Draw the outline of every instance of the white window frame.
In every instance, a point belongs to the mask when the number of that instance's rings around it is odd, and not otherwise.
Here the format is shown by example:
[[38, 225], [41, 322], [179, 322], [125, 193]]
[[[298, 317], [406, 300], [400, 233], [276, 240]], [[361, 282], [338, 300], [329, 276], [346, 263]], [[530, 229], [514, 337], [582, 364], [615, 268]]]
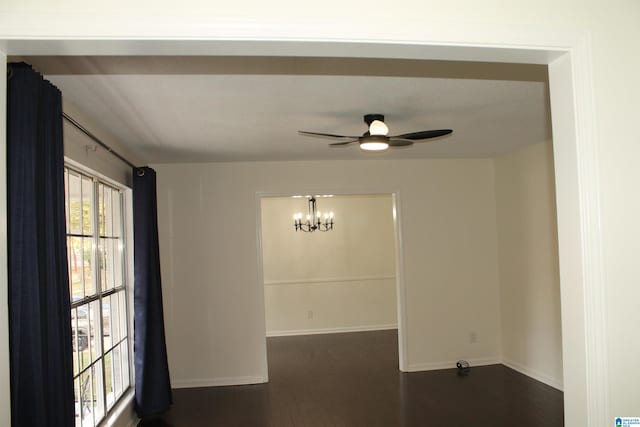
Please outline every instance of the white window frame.
[[[92, 301], [99, 301], [100, 310], [99, 314], [100, 324], [99, 329], [101, 342], [99, 350], [100, 356], [74, 374], [74, 382], [85, 371], [100, 360], [102, 368], [102, 377], [100, 381], [96, 380], [96, 387], [101, 386], [104, 412], [99, 420], [94, 419], [93, 426], [110, 425], [113, 418], [122, 412], [124, 406], [130, 402], [133, 397], [134, 379], [133, 348], [133, 230], [132, 219], [132, 195], [131, 189], [77, 162], [65, 157], [65, 168], [92, 179], [92, 188], [94, 192], [93, 203], [94, 207], [92, 213], [94, 246], [93, 251], [94, 261], [92, 278], [98, 296], [86, 297], [74, 303], [72, 294], [70, 295], [72, 310], [76, 307], [88, 304]], [[128, 385], [123, 388], [119, 396], [108, 405], [107, 401], [106, 384], [104, 384], [105, 366], [104, 362], [105, 354], [110, 352], [116, 346], [112, 343], [111, 348], [105, 352], [102, 330], [103, 325], [102, 304], [102, 298], [111, 295], [116, 295], [120, 292], [124, 292], [126, 336], [118, 342], [127, 341], [127, 358], [120, 361], [128, 363]], [[123, 245], [122, 255], [122, 286], [101, 290], [100, 259], [98, 252], [100, 238], [98, 214], [98, 193], [99, 183], [117, 190], [120, 194], [120, 228], [121, 238], [117, 240]], [[66, 230], [66, 236], [75, 235]], [[83, 427], [90, 424], [82, 423]]]

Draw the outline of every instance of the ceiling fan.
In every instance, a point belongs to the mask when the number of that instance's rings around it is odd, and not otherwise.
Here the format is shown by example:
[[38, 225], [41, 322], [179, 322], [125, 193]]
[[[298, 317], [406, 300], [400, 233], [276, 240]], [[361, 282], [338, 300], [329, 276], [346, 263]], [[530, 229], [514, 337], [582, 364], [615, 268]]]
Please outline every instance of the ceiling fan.
[[447, 135], [453, 132], [451, 129], [427, 130], [392, 136], [388, 136], [389, 129], [384, 122], [384, 115], [380, 114], [368, 114], [364, 116], [364, 121], [368, 126], [368, 130], [361, 136], [352, 136], [304, 131], [297, 131], [300, 135], [332, 139], [340, 141], [328, 145], [333, 146], [343, 146], [357, 142], [362, 150], [379, 151], [385, 150], [390, 147], [399, 147], [410, 146], [415, 142]]

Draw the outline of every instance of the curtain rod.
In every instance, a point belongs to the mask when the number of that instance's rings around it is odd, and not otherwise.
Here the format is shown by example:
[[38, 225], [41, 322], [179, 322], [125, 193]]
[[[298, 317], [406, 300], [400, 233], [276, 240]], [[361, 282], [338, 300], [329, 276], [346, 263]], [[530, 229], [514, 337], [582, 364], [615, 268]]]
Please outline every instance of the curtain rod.
[[134, 169], [138, 169], [139, 168], [124, 157], [115, 151], [109, 146], [103, 142], [74, 119], [64, 112], [62, 112], [63, 118], [91, 139], [102, 147], [108, 152], [116, 157], [120, 160], [128, 165]]

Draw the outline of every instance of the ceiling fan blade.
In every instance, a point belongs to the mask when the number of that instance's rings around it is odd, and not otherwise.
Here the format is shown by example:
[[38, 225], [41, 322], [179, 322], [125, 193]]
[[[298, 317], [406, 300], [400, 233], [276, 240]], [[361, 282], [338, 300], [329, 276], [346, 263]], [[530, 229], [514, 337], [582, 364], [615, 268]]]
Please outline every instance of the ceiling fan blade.
[[298, 131], [299, 134], [305, 136], [318, 137], [323, 138], [342, 139], [349, 138], [347, 139], [359, 138], [356, 136], [349, 136], [332, 134], [315, 132], [303, 131]]
[[338, 142], [329, 144], [331, 146], [342, 146], [350, 144], [358, 141], [356, 138], [355, 140], [351, 140], [342, 142]]
[[453, 132], [451, 129], [443, 129], [439, 130], [430, 130], [415, 132], [390, 137], [392, 138], [396, 138], [412, 140], [418, 140], [438, 137], [450, 134]]
[[413, 141], [405, 139], [390, 139], [388, 143], [390, 147], [401, 147], [413, 145], [414, 143]]

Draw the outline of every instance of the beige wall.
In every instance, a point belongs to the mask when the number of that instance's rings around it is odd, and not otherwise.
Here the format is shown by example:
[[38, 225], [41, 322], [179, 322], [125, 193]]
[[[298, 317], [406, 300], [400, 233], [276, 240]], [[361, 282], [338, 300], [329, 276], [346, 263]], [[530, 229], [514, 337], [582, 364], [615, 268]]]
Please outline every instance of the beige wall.
[[552, 144], [541, 142], [495, 160], [495, 168], [501, 301], [502, 349], [503, 363], [557, 388], [562, 388], [562, 347], [560, 305], [560, 286], [558, 266], [558, 254]]
[[292, 216], [296, 212], [307, 213], [307, 198], [267, 197], [262, 199], [262, 247], [265, 290], [266, 328], [268, 336], [328, 332], [385, 329], [397, 327], [395, 267], [395, 240], [392, 195], [378, 195], [336, 196], [317, 199], [318, 211], [333, 211], [335, 215], [335, 228], [328, 232], [306, 233], [294, 230]]
[[[158, 210], [164, 298], [170, 368], [174, 387], [262, 381], [265, 374], [265, 326], [261, 270], [258, 260], [257, 222], [258, 194], [322, 194], [399, 193], [399, 213], [403, 228], [402, 241], [408, 341], [407, 357], [409, 370], [450, 367], [461, 357], [477, 363], [499, 361], [499, 330], [498, 275], [493, 164], [491, 160], [407, 160], [393, 161], [243, 163], [155, 165], [158, 175]], [[476, 332], [477, 342], [470, 343], [471, 332]], [[323, 177], [321, 188], [316, 177]]]

